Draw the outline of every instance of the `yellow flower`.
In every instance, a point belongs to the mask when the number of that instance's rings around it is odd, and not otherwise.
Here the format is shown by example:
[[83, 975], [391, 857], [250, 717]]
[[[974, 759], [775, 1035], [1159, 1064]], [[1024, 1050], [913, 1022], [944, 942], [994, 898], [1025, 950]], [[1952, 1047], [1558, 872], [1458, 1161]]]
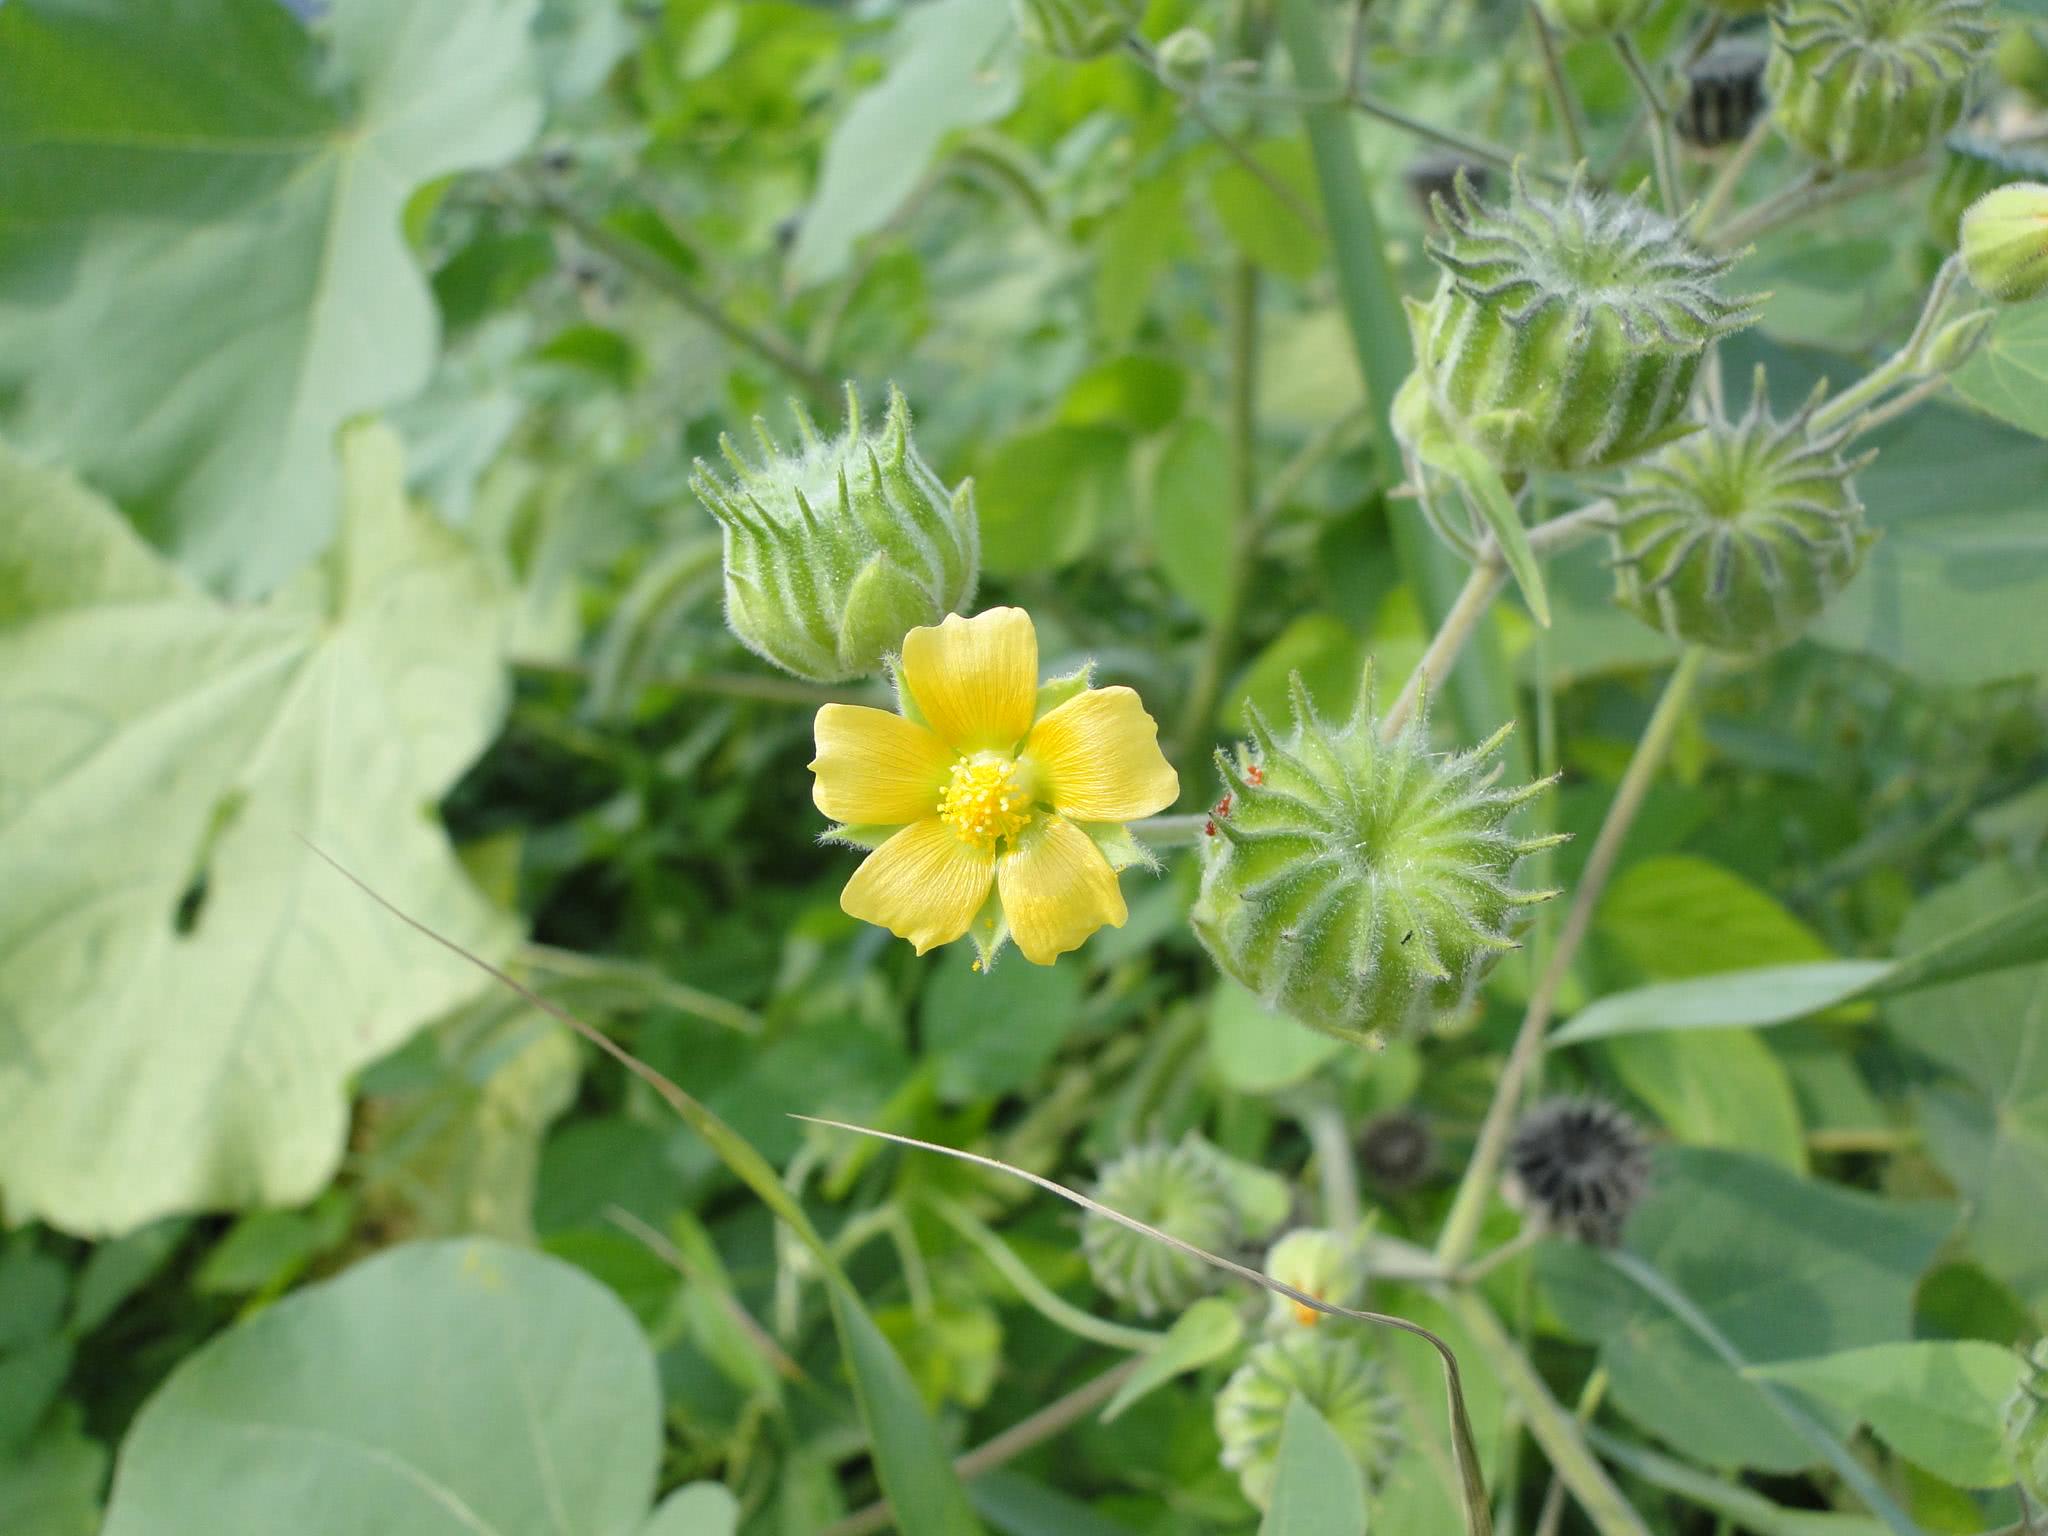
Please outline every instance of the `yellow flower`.
[[874, 847], [842, 892], [842, 909], [911, 941], [920, 954], [972, 931], [986, 959], [1009, 935], [1029, 961], [1045, 965], [1080, 945], [1101, 925], [1120, 926], [1128, 916], [1115, 871], [1145, 857], [1121, 824], [1163, 810], [1179, 796], [1178, 777], [1157, 746], [1155, 723], [1129, 687], [1089, 688], [1087, 671], [1039, 687], [1036, 630], [1022, 609], [1000, 608], [908, 632], [897, 671], [901, 714], [857, 706], [826, 704], [817, 715], [814, 801], [848, 840]]

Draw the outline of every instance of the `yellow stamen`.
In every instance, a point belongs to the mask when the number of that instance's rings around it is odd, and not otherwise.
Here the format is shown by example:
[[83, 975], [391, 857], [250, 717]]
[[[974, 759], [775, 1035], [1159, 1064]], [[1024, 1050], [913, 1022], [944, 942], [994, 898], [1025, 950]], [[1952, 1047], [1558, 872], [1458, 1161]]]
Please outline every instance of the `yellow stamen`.
[[1297, 1301], [1292, 1303], [1293, 1311], [1298, 1324], [1313, 1327], [1319, 1325], [1323, 1314], [1317, 1310]]
[[955, 763], [939, 804], [939, 817], [967, 844], [986, 850], [993, 849], [998, 842], [1015, 836], [1030, 821], [1030, 795], [1019, 781], [1018, 766], [1014, 761], [986, 757], [964, 758]]

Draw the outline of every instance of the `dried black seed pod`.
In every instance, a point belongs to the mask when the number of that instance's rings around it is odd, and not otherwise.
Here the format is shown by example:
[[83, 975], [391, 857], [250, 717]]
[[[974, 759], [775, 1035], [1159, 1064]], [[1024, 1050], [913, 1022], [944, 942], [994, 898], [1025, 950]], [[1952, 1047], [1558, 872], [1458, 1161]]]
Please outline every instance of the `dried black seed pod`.
[[1396, 1195], [1419, 1186], [1433, 1171], [1437, 1152], [1434, 1135], [1427, 1119], [1413, 1109], [1398, 1109], [1381, 1114], [1368, 1123], [1359, 1141], [1359, 1159], [1366, 1176], [1378, 1190]]
[[1403, 175], [1404, 183], [1417, 202], [1426, 221], [1434, 228], [1437, 222], [1433, 206], [1438, 198], [1449, 202], [1457, 196], [1457, 186], [1461, 174], [1475, 196], [1484, 198], [1489, 190], [1489, 169], [1484, 163], [1470, 160], [1452, 151], [1435, 150], [1422, 152], [1408, 166]]
[[1596, 1245], [1611, 1246], [1618, 1240], [1625, 1221], [1645, 1191], [1649, 1175], [1648, 1143], [1636, 1121], [1613, 1105], [1593, 1098], [1558, 1098], [1541, 1102], [1525, 1116], [1511, 1140], [1506, 1158], [1520, 1199], [1547, 1227]]
[[1724, 40], [1706, 51], [1686, 72], [1688, 93], [1673, 122], [1679, 137], [1696, 147], [1708, 150], [1741, 140], [1748, 135], [1768, 104], [1763, 81], [1769, 53], [1764, 47], [1742, 38]]

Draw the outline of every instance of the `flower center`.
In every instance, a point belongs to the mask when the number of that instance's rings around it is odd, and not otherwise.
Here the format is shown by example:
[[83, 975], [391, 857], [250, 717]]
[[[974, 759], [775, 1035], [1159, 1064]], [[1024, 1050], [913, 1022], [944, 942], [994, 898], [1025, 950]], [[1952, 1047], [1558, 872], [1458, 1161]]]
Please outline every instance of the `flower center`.
[[998, 842], [1013, 837], [1030, 821], [1030, 793], [1020, 780], [1019, 765], [1012, 760], [981, 756], [957, 761], [939, 803], [939, 816], [965, 843], [988, 851]]

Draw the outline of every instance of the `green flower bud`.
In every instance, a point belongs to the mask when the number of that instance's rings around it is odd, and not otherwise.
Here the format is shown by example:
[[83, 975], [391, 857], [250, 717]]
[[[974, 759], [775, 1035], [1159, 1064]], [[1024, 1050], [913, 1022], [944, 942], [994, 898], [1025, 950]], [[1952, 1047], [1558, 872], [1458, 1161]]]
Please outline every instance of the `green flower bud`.
[[1099, 57], [1117, 47], [1129, 36], [1137, 20], [1134, 7], [1126, 0], [1014, 0], [1020, 33], [1028, 44], [1067, 60], [1078, 61]]
[[[1212, 1253], [1236, 1243], [1241, 1221], [1225, 1177], [1206, 1143], [1191, 1135], [1175, 1146], [1156, 1141], [1126, 1151], [1104, 1168], [1092, 1196], [1102, 1204]], [[1215, 1287], [1220, 1275], [1211, 1265], [1091, 1212], [1083, 1222], [1083, 1250], [1097, 1285], [1106, 1293], [1129, 1303], [1142, 1317], [1181, 1309]]]
[[2024, 182], [1999, 188], [1983, 196], [1965, 212], [1961, 224], [1959, 247], [1966, 275], [1982, 295], [2000, 303], [2023, 303], [2048, 293], [2048, 183]]
[[1605, 37], [1630, 31], [1640, 25], [1655, 7], [1655, 0], [1538, 0], [1540, 11], [1550, 23], [1568, 38], [1579, 39]]
[[1767, 61], [1767, 52], [1745, 37], [1718, 41], [1686, 69], [1687, 95], [1674, 117], [1674, 127], [1680, 138], [1699, 149], [1715, 149], [1741, 140], [1748, 135], [1768, 104], [1762, 83]]
[[1846, 463], [1841, 454], [1846, 432], [1815, 434], [1810, 423], [1822, 395], [1818, 390], [1795, 416], [1781, 423], [1769, 413], [1762, 369], [1757, 370], [1749, 411], [1736, 423], [1714, 416], [1701, 433], [1667, 447], [1658, 457], [1632, 468], [1615, 496], [1617, 601], [1676, 640], [1741, 653], [1763, 653], [1795, 639], [1857, 572], [1872, 538], [1851, 478], [1869, 459]]
[[1767, 76], [1777, 124], [1791, 142], [1841, 170], [1884, 167], [1909, 159], [1954, 127], [1965, 107], [1974, 65], [1991, 36], [1982, 0], [1790, 0], [1772, 12], [1773, 49]]
[[1587, 191], [1577, 179], [1561, 194], [1535, 194], [1518, 173], [1506, 207], [1484, 208], [1461, 183], [1457, 208], [1436, 204], [1442, 234], [1428, 249], [1444, 272], [1430, 304], [1408, 306], [1418, 365], [1435, 417], [1505, 470], [1583, 470], [1625, 462], [1688, 430], [1681, 418], [1705, 346], [1755, 319], [1752, 301], [1723, 299], [1716, 282], [1733, 262], [1695, 248], [1677, 223], [1633, 199]]
[[1970, 359], [1988, 336], [1997, 318], [1997, 311], [1987, 308], [1973, 311], [1945, 323], [1926, 344], [1923, 360], [1923, 377], [1953, 373]]
[[1400, 1444], [1395, 1404], [1384, 1388], [1381, 1372], [1352, 1335], [1326, 1330], [1299, 1330], [1256, 1345], [1216, 1398], [1215, 1421], [1225, 1467], [1236, 1472], [1246, 1497], [1261, 1510], [1269, 1504], [1277, 1474], [1277, 1457], [1287, 1406], [1297, 1393], [1324, 1418], [1371, 1485], [1379, 1482], [1389, 1469]]
[[1420, 714], [1386, 740], [1377, 729], [1370, 669], [1348, 722], [1337, 728], [1318, 716], [1298, 676], [1293, 679], [1293, 732], [1281, 740], [1256, 710], [1252, 712], [1253, 745], [1243, 761], [1218, 753], [1226, 793], [1209, 820], [1200, 893], [1190, 916], [1195, 932], [1221, 969], [1274, 1007], [1327, 1034], [1368, 1044], [1429, 1014], [1461, 1005], [1502, 953], [1518, 947], [1512, 935], [1522, 908], [1556, 893], [1516, 890], [1509, 878], [1518, 859], [1559, 839], [1519, 839], [1504, 828], [1510, 813], [1552, 781], [1509, 790], [1494, 786], [1492, 762], [1511, 726], [1468, 753], [1433, 754]]
[[1999, 187], [2022, 181], [2048, 182], [2048, 156], [1973, 135], [1957, 134], [1947, 139], [1942, 166], [1929, 202], [1929, 229], [1936, 243], [1945, 249], [1955, 250], [1959, 239], [1960, 221], [1965, 211], [1983, 195]]
[[[1264, 1268], [1268, 1277], [1318, 1299], [1339, 1306], [1356, 1306], [1364, 1290], [1365, 1275], [1360, 1244], [1352, 1237], [1328, 1229], [1300, 1228], [1286, 1233], [1268, 1251]], [[1302, 1327], [1316, 1327], [1327, 1320], [1324, 1314], [1277, 1293], [1269, 1294], [1268, 1332], [1287, 1333]]]
[[1156, 58], [1161, 73], [1170, 84], [1183, 91], [1197, 89], [1206, 83], [1214, 66], [1215, 46], [1208, 34], [1196, 27], [1183, 27], [1166, 37], [1157, 47]]
[[2048, 1339], [2036, 1342], [2007, 1411], [2005, 1429], [2007, 1447], [2019, 1485], [2036, 1503], [2048, 1503]]
[[1996, 70], [2005, 82], [2029, 97], [2038, 105], [2048, 105], [2048, 21], [2023, 18], [2013, 18], [2007, 21], [1995, 55]]
[[971, 599], [978, 578], [979, 541], [970, 481], [949, 494], [911, 442], [908, 405], [894, 389], [881, 431], [864, 434], [857, 395], [848, 386], [846, 431], [825, 441], [800, 405], [793, 405], [801, 440], [799, 452], [784, 453], [757, 417], [755, 429], [766, 458], [758, 467], [744, 459], [728, 437], [720, 443], [736, 479], [726, 482], [699, 460], [691, 486], [724, 530], [726, 615], [730, 628], [751, 650], [788, 671], [816, 682], [832, 682], [873, 674], [911, 628], [933, 624]]

